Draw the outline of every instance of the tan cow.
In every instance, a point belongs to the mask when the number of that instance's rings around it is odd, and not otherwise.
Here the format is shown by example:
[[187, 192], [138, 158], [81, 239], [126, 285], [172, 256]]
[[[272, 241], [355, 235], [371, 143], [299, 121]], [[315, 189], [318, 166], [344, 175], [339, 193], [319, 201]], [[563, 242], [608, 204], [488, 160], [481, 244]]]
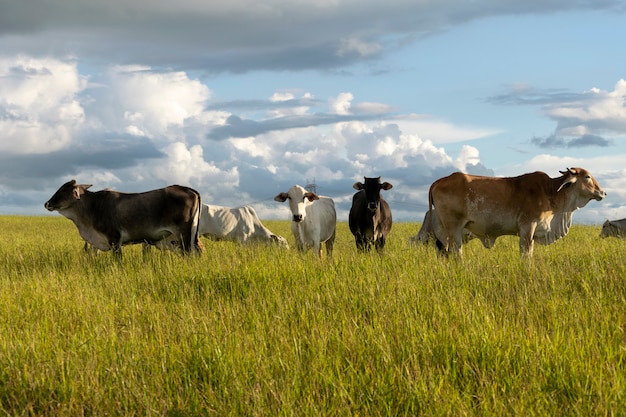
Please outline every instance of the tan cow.
[[547, 245], [566, 235], [572, 223], [572, 215], [575, 210], [583, 207], [591, 200], [600, 201], [605, 198], [606, 194], [587, 170], [580, 168], [568, 168], [560, 177], [552, 178], [542, 172], [530, 173], [515, 177], [502, 178], [470, 175], [458, 172], [433, 182], [429, 191], [429, 210], [434, 206], [437, 211], [440, 229], [434, 231], [444, 251], [460, 254], [462, 247], [462, 237], [464, 228], [480, 238], [494, 239], [503, 235], [519, 235], [520, 254], [531, 256], [533, 251], [533, 241]]
[[[433, 208], [425, 213], [424, 219], [417, 235], [413, 236], [409, 238], [409, 243], [414, 244], [423, 244], [436, 243], [436, 230], [440, 229], [439, 223], [436, 210]], [[478, 237], [465, 229], [463, 230], [462, 243], [464, 244]], [[489, 238], [485, 237], [480, 240], [484, 247], [488, 249], [492, 248], [495, 243], [495, 238]]]

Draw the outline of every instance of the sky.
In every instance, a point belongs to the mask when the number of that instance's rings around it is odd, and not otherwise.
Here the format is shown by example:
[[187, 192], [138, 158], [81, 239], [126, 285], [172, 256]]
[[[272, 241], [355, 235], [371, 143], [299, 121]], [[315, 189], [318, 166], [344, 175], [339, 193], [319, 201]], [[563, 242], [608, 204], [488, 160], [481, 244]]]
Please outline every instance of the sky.
[[430, 183], [455, 171], [484, 175], [513, 176], [540, 170], [555, 178], [569, 166], [588, 169], [608, 194], [605, 200], [591, 203], [574, 214], [574, 222], [596, 224], [626, 216], [626, 0], [272, 0], [268, 1], [160, 0], [58, 0], [0, 0], [0, 214], [49, 215], [43, 205], [64, 182], [74, 179], [97, 190], [107, 188], [128, 192], [145, 191], [173, 184], [188, 185], [200, 191], [204, 203], [228, 206], [252, 205], [262, 219], [290, 219], [289, 207], [272, 199], [295, 184], [315, 184], [317, 193], [335, 199], [339, 221], [346, 221], [356, 181], [378, 176], [394, 185], [384, 193], [396, 221], [423, 221]]

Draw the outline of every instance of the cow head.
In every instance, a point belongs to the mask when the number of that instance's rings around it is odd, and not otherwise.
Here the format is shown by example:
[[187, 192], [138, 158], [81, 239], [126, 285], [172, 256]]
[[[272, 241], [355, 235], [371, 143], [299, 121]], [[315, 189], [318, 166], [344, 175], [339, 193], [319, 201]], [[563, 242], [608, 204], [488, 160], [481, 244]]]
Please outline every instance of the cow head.
[[606, 194], [593, 177], [588, 171], [582, 168], [567, 168], [567, 171], [558, 171], [563, 175], [562, 182], [558, 188], [557, 193], [567, 189], [572, 189], [572, 201], [577, 209], [583, 207], [591, 200], [593, 199], [600, 201], [606, 197]]
[[299, 185], [295, 185], [287, 192], [279, 193], [274, 199], [275, 201], [282, 202], [289, 200], [290, 209], [292, 213], [292, 220], [297, 223], [303, 222], [306, 214], [305, 207], [309, 203], [319, 199], [319, 198], [314, 192], [309, 192]]
[[364, 177], [364, 183], [356, 182], [353, 186], [354, 189], [359, 190], [364, 190], [366, 199], [367, 208], [370, 213], [373, 214], [378, 210], [381, 197], [380, 194], [380, 190], [388, 190], [393, 187], [391, 183], [385, 182], [381, 184], [380, 179], [381, 177], [372, 178]]
[[57, 191], [44, 205], [47, 210], [52, 211], [56, 210], [60, 211], [68, 208], [81, 198], [87, 189], [91, 187], [91, 184], [77, 184], [75, 180], [71, 180], [60, 187]]

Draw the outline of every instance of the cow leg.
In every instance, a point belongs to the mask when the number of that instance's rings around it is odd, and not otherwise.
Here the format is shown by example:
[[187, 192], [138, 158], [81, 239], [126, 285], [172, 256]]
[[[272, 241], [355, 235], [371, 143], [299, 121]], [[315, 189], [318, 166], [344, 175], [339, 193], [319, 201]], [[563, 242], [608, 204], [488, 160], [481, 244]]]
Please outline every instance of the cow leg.
[[312, 247], [315, 254], [320, 258], [322, 257], [322, 243], [318, 240], [314, 240], [316, 241], [313, 241]]
[[86, 254], [90, 256], [92, 256], [96, 255], [97, 251], [97, 248], [85, 241], [83, 249]]
[[355, 236], [355, 238], [356, 246], [359, 251], [364, 252], [368, 249], [368, 245], [367, 241], [364, 237], [364, 236], [359, 233], [358, 232]]
[[113, 242], [110, 244], [112, 252], [115, 258], [119, 261], [123, 260], [122, 259], [122, 245], [118, 242]]
[[144, 256], [151, 252], [151, 246], [150, 244], [146, 242], [142, 242], [142, 253]]
[[329, 258], [332, 257], [334, 242], [336, 235], [336, 230], [335, 232], [334, 230], [332, 235], [325, 243], [327, 255]]
[[377, 251], [380, 252], [383, 250], [386, 242], [386, 240], [385, 236], [381, 236], [380, 238], [376, 240], [374, 244]]
[[536, 228], [536, 223], [532, 223], [527, 226], [520, 226], [520, 242], [519, 240], [520, 254], [523, 256], [528, 257], [532, 256], [533, 252], [534, 240], [533, 241], [534, 232]]

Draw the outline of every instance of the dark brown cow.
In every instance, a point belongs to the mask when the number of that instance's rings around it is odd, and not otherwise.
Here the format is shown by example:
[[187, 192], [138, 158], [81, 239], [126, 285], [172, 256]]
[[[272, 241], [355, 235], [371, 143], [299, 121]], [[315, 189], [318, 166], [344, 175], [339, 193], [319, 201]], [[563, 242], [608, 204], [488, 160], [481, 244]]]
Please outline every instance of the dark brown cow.
[[372, 178], [364, 177], [364, 183], [358, 182], [353, 185], [354, 189], [358, 190], [353, 197], [353, 202], [349, 214], [349, 227], [355, 239], [357, 249], [364, 251], [369, 250], [373, 243], [375, 247], [380, 252], [384, 247], [386, 238], [392, 227], [392, 218], [391, 209], [380, 193], [381, 190], [390, 190], [393, 186], [388, 181], [381, 184], [380, 177]]
[[606, 220], [603, 225], [600, 235], [600, 237], [605, 238], [609, 237], [626, 238], [626, 219], [621, 219], [619, 220]]
[[572, 215], [575, 210], [583, 207], [592, 199], [599, 201], [605, 198], [606, 194], [587, 170], [580, 168], [568, 168], [560, 177], [552, 178], [542, 172], [529, 173], [517, 177], [501, 178], [469, 175], [457, 172], [436, 181], [432, 184], [429, 193], [429, 209], [435, 206], [441, 229], [434, 231], [445, 252], [461, 253], [463, 229], [466, 229], [479, 238], [495, 239], [503, 235], [519, 235], [520, 254], [529, 256], [533, 254], [533, 241], [547, 245], [566, 235], [572, 223]]
[[202, 246], [199, 237], [199, 221], [201, 210], [201, 198], [198, 192], [188, 187], [174, 185], [164, 188], [141, 193], [125, 193], [109, 190], [92, 192], [87, 189], [92, 185], [77, 184], [74, 179], [62, 185], [59, 189], [44, 206], [49, 211], [57, 210], [61, 214], [74, 222], [82, 238], [95, 248], [104, 251], [111, 250], [120, 258], [122, 245], [148, 242], [152, 244], [172, 235], [180, 242], [184, 253], [195, 253], [202, 252]]

